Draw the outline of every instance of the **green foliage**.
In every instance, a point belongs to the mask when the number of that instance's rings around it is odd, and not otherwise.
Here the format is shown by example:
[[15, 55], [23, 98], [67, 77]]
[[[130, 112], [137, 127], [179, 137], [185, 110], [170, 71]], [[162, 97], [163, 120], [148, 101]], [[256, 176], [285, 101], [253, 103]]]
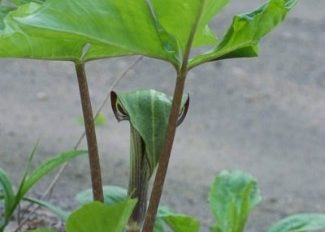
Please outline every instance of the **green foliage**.
[[[129, 120], [132, 126], [140, 135], [144, 142], [147, 156], [146, 159], [148, 161], [150, 169], [150, 175], [152, 174], [154, 169], [156, 166], [159, 159], [159, 154], [164, 143], [168, 121], [172, 100], [166, 94], [153, 90], [143, 90], [139, 91], [135, 91], [123, 93], [112, 93], [112, 104], [113, 110], [118, 120]], [[179, 124], [183, 120], [186, 114], [188, 105], [188, 99], [184, 98], [179, 120]]]
[[284, 219], [280, 221], [273, 226], [267, 231], [269, 232], [303, 232], [315, 230], [325, 229], [325, 214], [297, 214], [299, 215], [294, 215]]
[[175, 232], [198, 232], [200, 227], [200, 224], [198, 220], [194, 218], [187, 215], [179, 214], [175, 213], [168, 208], [164, 207], [160, 207], [157, 214], [155, 223], [154, 232], [165, 232], [165, 225], [168, 225], [170, 229]]
[[2, 30], [4, 26], [3, 20], [9, 12], [15, 9], [16, 8], [5, 6], [1, 6], [0, 4], [0, 30]]
[[[193, 46], [199, 46], [214, 45], [215, 49], [192, 59], [190, 68], [205, 62], [228, 58], [257, 56], [258, 42], [265, 34], [269, 32], [284, 19], [287, 13], [295, 4], [296, 0], [270, 0], [260, 8], [248, 14], [239, 15], [235, 17], [232, 24], [225, 35], [218, 43], [214, 34], [208, 26], [209, 21], [222, 10], [229, 0], [192, 0], [188, 1], [178, 0], [159, 1], [155, 0], [150, 1], [134, 0], [85, 0], [81, 2], [77, 0], [50, 0], [38, 3], [33, 2], [21, 5], [18, 9], [9, 13], [6, 17], [2, 16], [0, 31], [0, 57], [16, 57], [40, 59], [69, 60], [81, 63], [90, 60], [118, 56], [139, 54], [168, 61], [179, 68], [183, 62], [182, 58], [191, 33], [194, 32]], [[14, 0], [19, 5], [31, 0]], [[64, 13], [68, 11], [69, 15]]]
[[235, 16], [232, 24], [225, 35], [218, 44], [215, 49], [205, 54], [200, 55], [194, 58], [190, 62], [190, 66], [191, 68], [205, 62], [238, 57], [254, 57], [258, 55], [260, 38], [262, 38], [284, 20], [285, 17], [295, 4], [297, 0], [268, 0], [270, 1], [256, 10], [249, 13]]
[[182, 0], [168, 0], [166, 1], [152, 0], [152, 3], [157, 15], [159, 20], [164, 28], [172, 35], [176, 38], [181, 54], [183, 54], [190, 34], [193, 26], [197, 20], [199, 20], [199, 24], [197, 28], [194, 43], [195, 46], [208, 45], [215, 45], [216, 41], [215, 35], [212, 31], [207, 25], [213, 16], [217, 14], [228, 2], [228, 0], [214, 1], [216, 0], [190, 0], [185, 2]]
[[[194, 232], [199, 231], [199, 222], [195, 219], [189, 216], [181, 214], [174, 213], [173, 211], [166, 207], [160, 207], [157, 214], [154, 232], [166, 232], [165, 227], [168, 226], [176, 232]], [[103, 186], [104, 196], [104, 200], [106, 205], [111, 205], [122, 202], [128, 199], [127, 190], [123, 188], [116, 186]], [[92, 190], [88, 189], [77, 194], [76, 199], [81, 205], [87, 204], [92, 201]]]
[[[13, 191], [13, 187], [10, 179], [6, 172], [4, 170], [0, 169], [0, 189], [2, 193], [4, 201], [4, 221], [1, 220], [0, 223], [0, 228], [4, 225], [6, 220], [10, 217], [10, 213], [11, 209], [15, 202], [15, 195]], [[0, 230], [1, 232], [1, 228]]]
[[261, 200], [260, 190], [258, 188], [255, 178], [248, 174], [241, 171], [223, 171], [216, 177], [209, 194], [209, 202], [213, 215], [217, 222], [213, 229], [214, 232], [243, 232], [248, 217], [251, 211]]
[[17, 6], [18, 6], [29, 3], [33, 2], [38, 3], [42, 3], [46, 1], [44, 0], [11, 0], [11, 4], [12, 3]]
[[[0, 5], [0, 57], [10, 57], [72, 61], [76, 63], [82, 63], [97, 59], [138, 54], [164, 60], [175, 66], [179, 76], [181, 71], [185, 78], [188, 70], [206, 62], [239, 57], [253, 57], [258, 55], [260, 40], [280, 23], [298, 0], [270, 0], [258, 9], [249, 13], [236, 16], [223, 38], [217, 39], [208, 24], [214, 16], [223, 9], [230, 0], [147, 0], [68, 0], [11, 0], [17, 7], [11, 8]], [[171, 105], [171, 99], [162, 93], [152, 90], [116, 94], [112, 105], [118, 120], [128, 119], [132, 126], [141, 137], [145, 145], [145, 160], [149, 163], [149, 178], [156, 167], [161, 149], [164, 143]], [[209, 195], [209, 201], [216, 223], [213, 228], [213, 232], [242, 232], [250, 212], [259, 202], [261, 198], [255, 179], [248, 174], [238, 171], [230, 172], [224, 171], [215, 179]], [[67, 232], [112, 231], [122, 231], [129, 218], [136, 203], [134, 200], [126, 199], [126, 191], [117, 187], [105, 187], [105, 205], [97, 202], [87, 204], [70, 216], [67, 225]], [[2, 231], [15, 209], [26, 194], [42, 177], [63, 163], [86, 152], [74, 151], [62, 154], [46, 162], [30, 174], [27, 170], [15, 195], [12, 184], [6, 173], [0, 169], [0, 182], [4, 203], [4, 220], [0, 222], [0, 231]], [[165, 209], [160, 209], [156, 219], [155, 232], [165, 231], [164, 226], [168, 225], [174, 232], [195, 232], [200, 229], [197, 220], [185, 215], [177, 214]], [[324, 227], [322, 215], [297, 215], [281, 221], [271, 228], [269, 232], [296, 232]], [[188, 66], [185, 54], [190, 53], [191, 47], [206, 46], [213, 46], [212, 50], [192, 58]], [[33, 199], [26, 199], [48, 208], [66, 220], [67, 215], [49, 204]], [[78, 201], [83, 204], [91, 201], [90, 190], [77, 195]], [[183, 120], [187, 110], [187, 105], [184, 99], [178, 121]], [[96, 124], [104, 124], [106, 120], [101, 119]]]
[[[104, 198], [104, 203], [110, 205], [115, 203], [119, 203], [127, 199], [127, 190], [118, 186], [103, 186]], [[76, 195], [76, 199], [79, 204], [82, 205], [89, 203], [93, 201], [92, 189], [88, 189], [81, 192]]]
[[76, 157], [88, 153], [85, 151], [70, 151], [62, 153], [46, 161], [42, 164], [36, 169], [30, 173], [29, 172], [30, 164], [36, 149], [35, 147], [32, 153], [31, 153], [25, 173], [19, 186], [18, 190], [16, 194], [13, 191], [13, 187], [9, 177], [1, 168], [0, 171], [0, 187], [3, 191], [5, 208], [4, 211], [4, 218], [0, 225], [0, 232], [2, 232], [12, 216], [15, 210], [20, 203], [28, 192], [39, 180], [52, 171], [64, 163]]
[[160, 27], [145, 1], [139, 0], [123, 0], [119, 1], [109, 0], [86, 0], [81, 2], [77, 0], [72, 0], [68, 2], [64, 0], [49, 0], [42, 4], [31, 3], [23, 5], [14, 12], [7, 16], [4, 21], [6, 28], [0, 35], [0, 56], [7, 57], [26, 57], [38, 59], [71, 60], [77, 62], [83, 62], [94, 59], [116, 56], [135, 54], [140, 54], [168, 60], [175, 60], [174, 55], [165, 51], [164, 46], [171, 46], [168, 44], [171, 37]]
[[122, 202], [111, 205], [106, 205], [102, 203], [96, 202], [90, 203], [85, 205], [80, 209], [74, 212], [69, 218], [67, 222], [67, 232], [91, 232], [89, 231], [104, 232], [111, 231], [118, 232], [122, 232], [129, 218], [136, 203], [136, 200], [127, 199], [127, 200]]

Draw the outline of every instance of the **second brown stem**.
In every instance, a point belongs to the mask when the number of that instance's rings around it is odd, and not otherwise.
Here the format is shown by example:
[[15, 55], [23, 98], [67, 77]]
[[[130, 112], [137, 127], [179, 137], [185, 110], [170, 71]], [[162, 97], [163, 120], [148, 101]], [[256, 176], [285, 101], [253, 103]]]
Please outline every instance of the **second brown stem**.
[[153, 231], [154, 223], [163, 189], [165, 179], [169, 163], [172, 148], [175, 136], [177, 123], [178, 119], [183, 95], [186, 76], [186, 70], [182, 70], [179, 75], [178, 75], [174, 92], [174, 96], [171, 109], [171, 114], [170, 112], [168, 127], [167, 127], [165, 143], [160, 156], [159, 163], [151, 195], [150, 202], [148, 209], [146, 214], [145, 221], [142, 232], [149, 232]]
[[75, 64], [79, 87], [81, 101], [83, 113], [87, 142], [89, 155], [89, 159], [91, 178], [92, 183], [93, 195], [94, 200], [102, 202], [104, 201], [102, 183], [101, 173], [100, 162], [97, 143], [96, 133], [95, 128], [93, 115], [88, 85], [85, 71], [84, 64]]

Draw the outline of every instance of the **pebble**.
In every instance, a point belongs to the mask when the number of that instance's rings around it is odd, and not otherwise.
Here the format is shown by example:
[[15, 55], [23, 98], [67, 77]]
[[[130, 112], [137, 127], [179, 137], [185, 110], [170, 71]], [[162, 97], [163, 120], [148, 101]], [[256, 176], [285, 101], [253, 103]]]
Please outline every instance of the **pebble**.
[[37, 99], [43, 101], [48, 99], [48, 94], [45, 92], [40, 91], [40, 93], [39, 91], [36, 95]]

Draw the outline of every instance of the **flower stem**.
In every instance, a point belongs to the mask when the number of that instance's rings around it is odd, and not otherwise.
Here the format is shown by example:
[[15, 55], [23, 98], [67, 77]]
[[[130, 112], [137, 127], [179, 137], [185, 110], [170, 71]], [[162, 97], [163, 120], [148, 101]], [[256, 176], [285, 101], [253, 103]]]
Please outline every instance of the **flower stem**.
[[75, 66], [79, 87], [81, 101], [83, 113], [85, 129], [89, 154], [89, 159], [91, 179], [92, 183], [93, 195], [94, 200], [97, 201], [103, 202], [104, 200], [103, 194], [101, 172], [100, 163], [97, 142], [96, 134], [91, 103], [87, 81], [87, 79], [85, 71], [84, 64], [77, 64], [76, 62]]
[[163, 189], [165, 179], [169, 163], [172, 148], [176, 131], [177, 121], [179, 114], [184, 89], [185, 81], [185, 76], [182, 75], [177, 78], [173, 101], [167, 129], [165, 143], [160, 156], [159, 163], [151, 195], [149, 206], [147, 211], [143, 228], [142, 232], [149, 232], [153, 231], [153, 227], [159, 204]]
[[139, 232], [143, 222], [145, 216], [147, 205], [147, 195], [150, 176], [149, 173], [149, 167], [146, 158], [146, 153], [145, 144], [141, 136], [137, 130], [131, 125], [131, 129], [130, 136], [131, 134], [130, 143], [130, 175], [129, 180], [128, 195], [130, 198], [134, 198], [138, 200], [136, 205], [129, 220], [128, 225], [127, 232]]
[[177, 73], [176, 85], [175, 86], [173, 98], [171, 111], [169, 116], [169, 120], [167, 128], [165, 142], [160, 155], [157, 172], [154, 183], [150, 199], [149, 206], [147, 211], [143, 228], [141, 232], [152, 232], [153, 230], [155, 219], [160, 201], [167, 172], [173, 144], [175, 136], [178, 118], [181, 106], [182, 98], [184, 90], [185, 84], [186, 79], [188, 71], [188, 65], [191, 49], [202, 12], [206, 0], [202, 0], [200, 4], [196, 17], [189, 35], [188, 40], [184, 52], [182, 63]]

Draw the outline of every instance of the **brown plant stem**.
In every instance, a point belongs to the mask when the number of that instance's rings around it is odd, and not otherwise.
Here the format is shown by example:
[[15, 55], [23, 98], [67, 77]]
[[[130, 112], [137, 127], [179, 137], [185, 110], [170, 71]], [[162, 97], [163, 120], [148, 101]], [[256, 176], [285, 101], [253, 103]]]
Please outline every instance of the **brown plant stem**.
[[183, 95], [186, 76], [186, 72], [177, 78], [173, 101], [167, 129], [166, 134], [165, 144], [164, 145], [160, 156], [159, 163], [151, 195], [150, 200], [149, 206], [147, 211], [143, 228], [142, 232], [149, 232], [153, 231], [153, 227], [159, 204], [163, 189], [165, 179], [169, 163], [172, 148], [175, 136], [177, 123], [178, 118]]
[[176, 85], [175, 86], [173, 98], [171, 111], [169, 116], [169, 120], [167, 128], [165, 142], [160, 155], [157, 172], [154, 183], [150, 199], [149, 206], [147, 211], [143, 228], [141, 232], [152, 232], [154, 227], [155, 219], [160, 201], [167, 172], [173, 144], [175, 136], [177, 124], [177, 120], [179, 115], [185, 84], [186, 79], [188, 71], [188, 63], [192, 46], [197, 28], [205, 2], [206, 1], [202, 0], [200, 7], [197, 13], [196, 18], [194, 22], [188, 38], [184, 52], [182, 63], [177, 73]]
[[[109, 100], [110, 98], [110, 93], [113, 89], [129, 72], [131, 70], [143, 60], [143, 59], [142, 55], [136, 59], [134, 63], [130, 64], [118, 77], [109, 88], [104, 100], [103, 100], [101, 104], [97, 110], [95, 115], [94, 120], [98, 117], [100, 113]], [[49, 185], [42, 195], [41, 198], [43, 200], [50, 197], [51, 194], [55, 186], [60, 178], [67, 167], [69, 163], [65, 163], [58, 171]], [[36, 207], [32, 209], [30, 213], [26, 216], [24, 218], [18, 225], [14, 232], [18, 232], [21, 228], [30, 218], [40, 207], [41, 206], [36, 206]], [[85, 136], [85, 130], [80, 136], [75, 145], [74, 146], [74, 150], [77, 150]], [[26, 209], [29, 209], [32, 205], [31, 203]], [[1, 232], [1, 227], [0, 230]]]
[[93, 195], [94, 200], [102, 202], [104, 201], [102, 183], [100, 163], [97, 142], [96, 134], [91, 103], [88, 86], [84, 65], [85, 64], [80, 64], [76, 63], [75, 66], [76, 71], [78, 80], [80, 95], [81, 102], [83, 113], [87, 142], [89, 155], [90, 172], [91, 176]]
[[[109, 100], [110, 98], [110, 94], [114, 87], [119, 84], [120, 81], [125, 77], [126, 77], [130, 70], [131, 70], [143, 60], [143, 56], [140, 56], [122, 72], [109, 88], [106, 95], [104, 99], [98, 108], [95, 115], [94, 120], [96, 120], [105, 106]], [[51, 193], [57, 182], [66, 168], [68, 164], [69, 163], [65, 163], [59, 170], [40, 199], [44, 199], [50, 196]], [[74, 146], [74, 150], [77, 150], [86, 135], [86, 134], [85, 130], [83, 132], [78, 139], [75, 145]]]

